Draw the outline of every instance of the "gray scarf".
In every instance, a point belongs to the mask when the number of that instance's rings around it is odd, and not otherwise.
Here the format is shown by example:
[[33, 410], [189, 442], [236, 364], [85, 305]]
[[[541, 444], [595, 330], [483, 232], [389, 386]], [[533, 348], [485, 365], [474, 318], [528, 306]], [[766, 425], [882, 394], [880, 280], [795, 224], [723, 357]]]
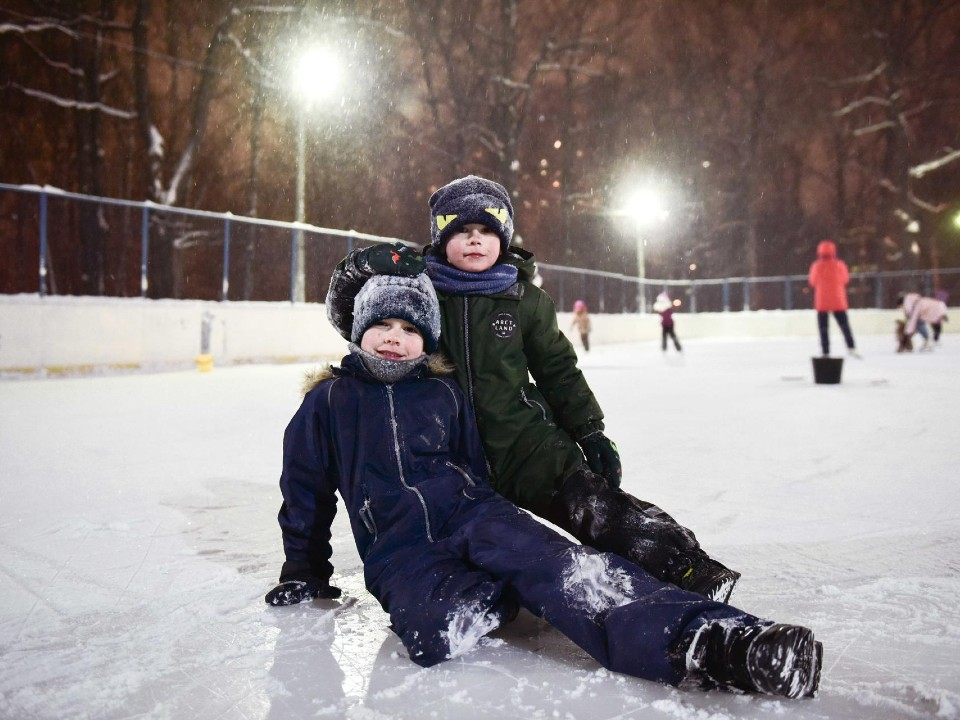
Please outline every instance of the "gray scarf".
[[357, 354], [364, 366], [372, 376], [386, 384], [391, 384], [403, 379], [420, 366], [427, 364], [429, 359], [427, 355], [411, 360], [403, 360], [397, 361], [384, 359], [363, 350], [356, 344], [350, 342], [348, 350]]

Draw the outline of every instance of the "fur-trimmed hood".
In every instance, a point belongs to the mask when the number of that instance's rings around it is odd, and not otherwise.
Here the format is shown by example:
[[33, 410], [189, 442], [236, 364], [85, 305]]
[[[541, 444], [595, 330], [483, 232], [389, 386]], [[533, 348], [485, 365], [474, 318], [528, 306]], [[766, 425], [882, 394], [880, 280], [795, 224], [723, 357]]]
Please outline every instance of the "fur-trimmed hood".
[[[329, 364], [306, 371], [301, 384], [301, 395], [304, 396], [323, 381], [334, 377], [335, 366]], [[434, 353], [428, 356], [427, 366], [430, 373], [435, 376], [444, 376], [451, 375], [455, 369], [442, 353]]]

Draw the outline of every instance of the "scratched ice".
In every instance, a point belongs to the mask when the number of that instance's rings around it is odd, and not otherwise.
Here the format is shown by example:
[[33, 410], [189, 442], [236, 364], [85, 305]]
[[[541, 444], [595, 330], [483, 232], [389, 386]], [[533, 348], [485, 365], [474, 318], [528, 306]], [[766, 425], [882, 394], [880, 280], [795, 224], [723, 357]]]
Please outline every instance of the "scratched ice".
[[935, 353], [896, 355], [890, 337], [857, 337], [864, 360], [846, 360], [840, 386], [813, 385], [810, 357], [817, 352], [815, 339], [685, 341], [683, 354], [662, 354], [657, 343], [592, 348], [581, 364], [605, 411], [607, 428], [624, 458], [624, 489], [659, 505], [694, 530], [706, 549], [744, 574], [733, 603], [764, 617], [810, 625], [825, 646], [822, 692], [814, 701], [790, 701], [672, 688], [607, 672], [556, 631], [527, 613], [455, 659], [426, 670], [409, 661], [378, 604], [365, 592], [361, 568], [343, 511], [334, 522], [334, 563], [343, 598], [288, 608], [268, 608], [261, 598], [276, 580], [282, 552], [276, 520], [282, 432], [297, 405], [302, 366], [219, 367], [212, 372], [106, 376], [55, 380], [0, 380], [0, 717], [5, 718], [430, 718], [640, 718], [658, 720], [821, 718], [889, 720], [960, 717], [960, 609], [960, 491], [955, 399], [960, 393], [960, 335], [947, 334]]

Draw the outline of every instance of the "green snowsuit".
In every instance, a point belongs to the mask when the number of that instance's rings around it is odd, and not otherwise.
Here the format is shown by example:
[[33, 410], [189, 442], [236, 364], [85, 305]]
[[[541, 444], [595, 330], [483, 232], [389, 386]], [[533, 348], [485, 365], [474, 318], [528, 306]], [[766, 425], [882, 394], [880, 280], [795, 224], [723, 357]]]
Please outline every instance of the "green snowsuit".
[[558, 327], [555, 305], [549, 295], [531, 282], [535, 269], [533, 254], [513, 247], [503, 262], [519, 267], [518, 281], [504, 292], [491, 295], [449, 295], [438, 293], [441, 309], [441, 351], [454, 363], [457, 379], [473, 403], [489, 465], [491, 483], [497, 491], [535, 513], [544, 516], [548, 503], [565, 478], [585, 461], [575, 439], [603, 426], [603, 413], [578, 366], [575, 349]]

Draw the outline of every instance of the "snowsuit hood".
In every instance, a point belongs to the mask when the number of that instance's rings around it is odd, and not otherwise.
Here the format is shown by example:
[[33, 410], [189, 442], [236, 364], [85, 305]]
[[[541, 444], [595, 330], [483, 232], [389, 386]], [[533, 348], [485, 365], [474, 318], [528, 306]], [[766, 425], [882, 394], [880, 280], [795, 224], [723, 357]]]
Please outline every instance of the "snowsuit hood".
[[836, 246], [834, 242], [830, 240], [822, 240], [817, 247], [817, 252], [818, 258], [826, 260], [831, 260], [836, 258]]
[[[332, 365], [328, 364], [320, 367], [305, 371], [301, 385], [301, 396], [305, 396], [320, 383], [325, 380], [331, 379], [336, 376], [337, 369]], [[441, 353], [434, 353], [428, 357], [427, 368], [430, 374], [440, 377], [453, 374], [454, 370], [447, 359]]]

